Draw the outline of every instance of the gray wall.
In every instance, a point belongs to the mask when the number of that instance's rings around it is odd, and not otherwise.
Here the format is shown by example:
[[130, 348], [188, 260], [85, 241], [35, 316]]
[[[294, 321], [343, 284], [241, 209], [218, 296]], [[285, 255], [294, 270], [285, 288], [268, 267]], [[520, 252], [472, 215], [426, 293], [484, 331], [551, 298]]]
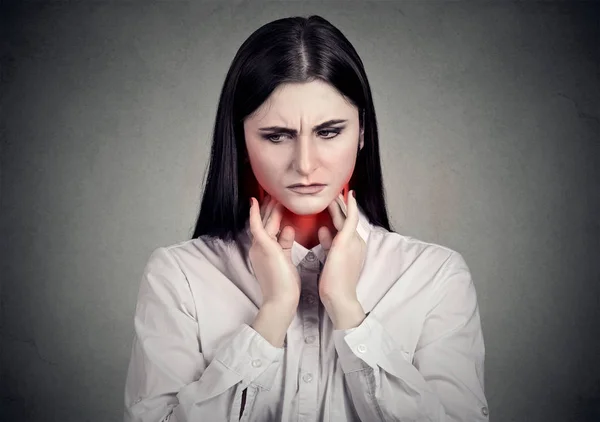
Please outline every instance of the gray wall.
[[321, 14], [341, 29], [355, 45], [364, 62], [374, 91], [390, 217], [397, 232], [451, 247], [462, 253], [471, 269], [477, 289], [486, 344], [486, 389], [492, 421], [552, 422], [600, 420], [599, 307], [600, 280], [599, 103], [598, 3], [554, 2], [318, 2], [226, 2], [69, 2], [5, 4], [3, 15], [1, 165], [1, 339], [2, 421], [120, 421], [123, 409], [123, 389], [132, 340], [135, 302], [143, 267], [152, 249], [190, 238], [197, 212], [219, 92], [227, 69], [238, 47], [253, 30], [273, 19], [293, 15]]

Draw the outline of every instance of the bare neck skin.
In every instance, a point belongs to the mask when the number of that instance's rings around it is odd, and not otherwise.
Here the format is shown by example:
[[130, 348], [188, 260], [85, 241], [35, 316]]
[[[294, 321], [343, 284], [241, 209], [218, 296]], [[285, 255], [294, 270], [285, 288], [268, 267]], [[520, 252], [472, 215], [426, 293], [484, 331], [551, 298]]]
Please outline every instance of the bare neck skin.
[[318, 231], [320, 227], [324, 226], [328, 227], [333, 237], [337, 232], [327, 208], [318, 214], [306, 215], [297, 215], [284, 208], [284, 211], [280, 227], [282, 229], [287, 226], [292, 226], [295, 230], [295, 241], [308, 249], [311, 249], [320, 243], [318, 237]]
[[[292, 226], [295, 231], [295, 236], [294, 240], [306, 248], [311, 249], [320, 243], [318, 236], [318, 231], [320, 227], [324, 226], [328, 228], [332, 237], [335, 237], [337, 230], [333, 222], [329, 209], [327, 208], [316, 214], [302, 215], [296, 214], [283, 206], [283, 213], [280, 225], [280, 230], [287, 226]], [[346, 184], [342, 192], [347, 192], [350, 187]], [[264, 192], [261, 187], [261, 192]]]

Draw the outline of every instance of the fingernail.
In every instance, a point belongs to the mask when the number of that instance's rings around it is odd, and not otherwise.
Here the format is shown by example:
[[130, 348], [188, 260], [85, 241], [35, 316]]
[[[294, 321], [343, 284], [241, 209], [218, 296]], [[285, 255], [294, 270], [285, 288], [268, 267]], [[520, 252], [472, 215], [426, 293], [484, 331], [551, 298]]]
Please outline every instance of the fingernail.
[[356, 191], [352, 190], [352, 196], [355, 198], [356, 197], [355, 192]]
[[253, 203], [252, 198], [250, 198], [250, 207], [252, 207]]

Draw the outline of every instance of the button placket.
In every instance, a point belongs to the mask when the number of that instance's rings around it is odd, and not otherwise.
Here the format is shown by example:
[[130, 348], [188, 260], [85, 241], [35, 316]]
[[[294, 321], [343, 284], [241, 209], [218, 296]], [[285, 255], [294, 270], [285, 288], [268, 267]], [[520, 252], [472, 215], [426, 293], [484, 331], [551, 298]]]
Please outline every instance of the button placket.
[[[308, 420], [316, 420], [318, 408], [318, 373], [320, 365], [319, 342], [319, 308], [318, 287], [317, 283], [319, 274], [312, 266], [308, 268], [303, 266], [301, 270], [302, 274], [303, 289], [302, 296], [302, 305], [300, 308], [300, 313], [302, 324], [304, 341], [300, 358], [299, 378], [300, 382], [298, 393], [298, 412], [299, 416], [303, 416]], [[308, 255], [306, 260], [308, 263]]]
[[313, 275], [317, 275], [320, 271], [320, 262], [318, 259], [317, 255], [311, 251], [308, 252], [300, 265], [305, 272]]
[[306, 337], [305, 338], [305, 343], [310, 344], [314, 343], [315, 339], [315, 336], [311, 335]]

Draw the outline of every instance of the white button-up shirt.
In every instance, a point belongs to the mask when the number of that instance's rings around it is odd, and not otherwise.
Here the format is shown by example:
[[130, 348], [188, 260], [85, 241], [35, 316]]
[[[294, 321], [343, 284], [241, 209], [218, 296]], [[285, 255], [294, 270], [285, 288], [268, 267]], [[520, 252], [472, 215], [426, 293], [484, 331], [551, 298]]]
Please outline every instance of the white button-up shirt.
[[295, 242], [292, 249], [292, 259], [302, 279], [301, 299], [282, 348], [273, 346], [251, 327], [262, 302], [260, 286], [254, 276], [247, 252], [250, 245], [249, 226], [247, 221], [241, 250], [233, 243], [206, 236], [153, 250], [143, 272], [134, 319], [135, 333], [125, 387], [124, 422], [202, 422], [239, 421], [242, 408], [242, 393], [246, 390], [241, 421], [470, 421], [488, 421], [489, 415], [484, 389], [484, 341], [475, 289], [468, 266], [460, 254], [448, 248], [391, 232], [370, 223], [360, 208], [357, 231], [367, 244], [367, 253], [357, 286], [357, 296], [367, 316], [358, 327], [336, 331], [318, 296], [318, 279], [326, 259], [321, 244], [309, 250]]

